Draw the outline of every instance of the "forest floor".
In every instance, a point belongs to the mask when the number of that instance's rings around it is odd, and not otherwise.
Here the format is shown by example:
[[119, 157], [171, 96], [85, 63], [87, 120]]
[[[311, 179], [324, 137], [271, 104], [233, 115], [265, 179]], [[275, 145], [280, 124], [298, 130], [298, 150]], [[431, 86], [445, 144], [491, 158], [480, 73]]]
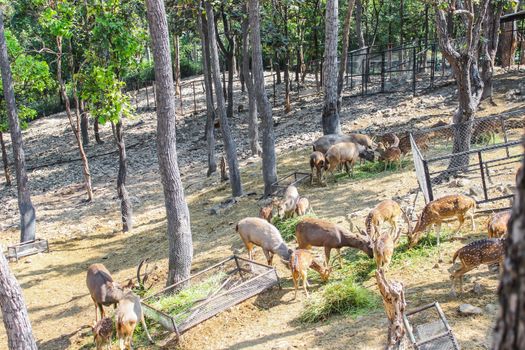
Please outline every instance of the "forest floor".
[[[155, 143], [156, 114], [145, 110], [124, 123], [129, 162], [128, 187], [134, 206], [134, 227], [131, 233], [120, 234], [120, 207], [116, 192], [118, 157], [109, 126], [102, 127], [103, 145], [95, 145], [93, 140], [87, 148], [93, 180], [95, 200], [85, 203], [81, 169], [72, 133], [64, 113], [35, 120], [24, 134], [24, 139], [33, 201], [37, 211], [37, 235], [50, 241], [50, 252], [25, 258], [10, 266], [21, 284], [39, 349], [94, 349], [90, 329], [94, 315], [94, 308], [85, 284], [85, 275], [88, 265], [103, 262], [119, 281], [135, 275], [136, 265], [146, 256], [158, 267], [154, 277], [159, 287], [164, 284], [167, 267], [166, 223], [162, 189], [158, 172]], [[178, 345], [164, 334], [153, 334], [158, 346], [137, 344], [139, 348], [224, 349], [380, 349], [386, 340], [386, 317], [381, 306], [361, 316], [335, 315], [322, 322], [305, 324], [298, 321], [305, 298], [301, 292], [295, 301], [289, 271], [277, 260], [276, 267], [283, 281], [283, 290], [274, 288], [225, 311], [185, 333]], [[201, 270], [235, 253], [245, 256], [246, 252], [234, 228], [237, 221], [247, 216], [257, 216], [263, 186], [259, 158], [249, 156], [247, 137], [246, 112], [237, 113], [238, 104], [248, 104], [236, 86], [235, 116], [231, 124], [238, 147], [244, 191], [257, 194], [240, 198], [238, 203], [218, 215], [211, 215], [209, 209], [230, 197], [229, 184], [221, 182], [218, 173], [207, 178], [205, 141], [203, 137], [205, 116], [203, 112], [178, 117], [177, 143], [183, 182], [190, 211], [194, 248], [193, 272]], [[396, 264], [389, 270], [389, 277], [404, 282], [408, 309], [439, 300], [462, 349], [488, 349], [494, 318], [498, 277], [483, 267], [471, 273], [463, 295], [453, 299], [449, 294], [450, 286], [448, 271], [452, 255], [465, 241], [447, 240], [442, 246], [445, 261], [438, 263], [437, 253]], [[422, 128], [443, 119], [448, 121], [455, 107], [455, 85], [447, 85], [421, 96], [398, 93], [344, 99], [341, 114], [342, 131], [386, 132]], [[343, 178], [325, 187], [302, 185], [299, 189], [301, 195], [308, 197], [317, 215], [345, 226], [351, 213], [361, 222], [368, 210], [381, 200], [394, 197], [408, 206], [414, 198], [418, 183], [412, 165], [401, 170], [384, 172], [362, 179]], [[295, 171], [309, 171], [308, 159], [312, 141], [321, 136], [320, 125], [323, 98], [312, 87], [292, 96], [292, 111], [284, 116], [281, 99], [277, 99], [274, 113], [276, 128], [277, 170], [280, 177]], [[523, 101], [508, 94], [525, 78], [523, 72], [501, 72], [495, 81], [496, 105], [484, 104], [479, 116], [489, 115], [525, 107]], [[0, 244], [14, 244], [19, 238], [16, 187], [0, 187]], [[464, 234], [467, 240], [484, 236], [486, 215], [477, 215], [475, 232], [465, 225]], [[482, 315], [462, 316], [456, 311], [460, 303], [468, 303], [483, 308]], [[482, 285], [481, 294], [472, 293], [473, 280]], [[373, 278], [362, 284], [377, 293]], [[257, 249], [256, 260], [264, 262], [262, 252]], [[218, 135], [217, 153], [222, 154], [222, 144]], [[4, 329], [0, 333], [0, 343], [6, 344]], [[419, 195], [417, 209], [424, 205]], [[320, 287], [314, 282], [312, 291]], [[469, 191], [465, 188], [454, 191]]]

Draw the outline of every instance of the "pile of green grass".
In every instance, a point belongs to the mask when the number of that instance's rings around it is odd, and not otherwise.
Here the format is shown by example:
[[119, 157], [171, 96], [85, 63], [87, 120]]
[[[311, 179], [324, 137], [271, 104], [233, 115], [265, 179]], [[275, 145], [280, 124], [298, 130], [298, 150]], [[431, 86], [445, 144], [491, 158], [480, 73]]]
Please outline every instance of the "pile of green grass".
[[[337, 173], [334, 173], [336, 179], [341, 179], [347, 177], [357, 180], [372, 178], [380, 174], [385, 172], [385, 163], [381, 161], [374, 162], [366, 162], [360, 165], [354, 165], [353, 173], [350, 177], [345, 171]], [[411, 158], [405, 157], [400, 163], [402, 165], [402, 169], [399, 168], [399, 163], [394, 163], [390, 164], [387, 168], [386, 172], [394, 172], [402, 170], [409, 168], [412, 163]], [[329, 179], [332, 176], [328, 174], [326, 175]]]
[[314, 213], [310, 213], [303, 216], [295, 216], [291, 218], [287, 219], [282, 219], [275, 216], [272, 221], [275, 227], [280, 231], [281, 235], [285, 242], [289, 242], [295, 239], [295, 232], [297, 224], [302, 220], [307, 217], [311, 217], [315, 218], [317, 217]]

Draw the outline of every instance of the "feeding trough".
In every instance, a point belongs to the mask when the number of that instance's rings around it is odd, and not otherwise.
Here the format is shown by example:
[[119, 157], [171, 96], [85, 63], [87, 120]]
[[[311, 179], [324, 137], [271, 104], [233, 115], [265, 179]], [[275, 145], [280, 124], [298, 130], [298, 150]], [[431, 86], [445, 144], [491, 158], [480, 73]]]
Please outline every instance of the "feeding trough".
[[[279, 279], [275, 268], [236, 256], [232, 256], [196, 274], [185, 280], [172, 285], [157, 293], [142, 300], [143, 309], [145, 316], [157, 322], [169, 331], [174, 332], [179, 336], [184, 332], [196, 325], [229, 308], [279, 283]], [[182, 289], [175, 292], [180, 285], [185, 285]]]
[[438, 302], [434, 302], [406, 313], [404, 316], [404, 324], [410, 341], [414, 349], [419, 350], [460, 350], [459, 345], [454, 335]]
[[47, 239], [38, 239], [7, 246], [7, 259], [12, 260], [18, 261], [22, 257], [36, 254], [42, 252], [49, 252], [49, 245]]
[[293, 185], [297, 186], [303, 182], [307, 179], [310, 180], [312, 174], [303, 172], [294, 172], [282, 178], [272, 184], [272, 195], [282, 195], [285, 191], [288, 186]]

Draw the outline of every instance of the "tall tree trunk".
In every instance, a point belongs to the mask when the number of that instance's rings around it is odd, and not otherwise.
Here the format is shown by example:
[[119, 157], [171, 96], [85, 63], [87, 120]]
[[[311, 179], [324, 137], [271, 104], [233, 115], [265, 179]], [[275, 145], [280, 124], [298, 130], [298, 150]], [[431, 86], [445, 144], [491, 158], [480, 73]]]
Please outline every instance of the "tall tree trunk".
[[11, 350], [38, 350], [32, 331], [32, 329], [27, 310], [19, 283], [9, 269], [8, 263], [4, 255], [0, 253], [0, 305], [2, 312], [2, 317], [8, 340], [7, 348]]
[[274, 66], [275, 64], [276, 83], [278, 85], [282, 83], [281, 76], [281, 72], [280, 67], [281, 69], [280, 62], [281, 62], [280, 58], [276, 52], [275, 55], [275, 61]]
[[337, 81], [338, 77], [337, 54], [338, 28], [338, 0], [327, 0], [326, 10], [325, 31], [325, 48], [323, 70], [324, 102], [322, 118], [323, 134], [337, 134], [341, 132], [340, 125], [338, 108], [337, 107]]
[[[500, 42], [498, 50], [498, 54], [500, 59], [501, 66], [504, 68], [510, 67], [513, 64], [515, 53], [517, 46], [517, 21], [511, 21], [502, 23], [499, 41]], [[513, 5], [506, 13], [510, 14], [516, 12], [519, 6]]]
[[493, 94], [493, 76], [495, 59], [498, 45], [500, 21], [503, 8], [503, 2], [491, 0], [484, 26], [484, 38], [486, 39], [481, 42], [482, 68], [481, 75], [484, 86], [481, 98], [482, 100], [489, 99], [491, 103], [494, 103], [492, 98]]
[[22, 135], [17, 112], [13, 85], [10, 65], [4, 31], [3, 12], [0, 8], [0, 65], [4, 96], [6, 103], [14, 160], [16, 175], [18, 198], [18, 203], [20, 214], [21, 242], [29, 241], [35, 239], [36, 222], [36, 214], [31, 199], [26, 169]]
[[522, 169], [517, 178], [517, 192], [515, 196], [511, 215], [508, 225], [508, 238], [506, 246], [504, 269], [500, 282], [498, 293], [499, 295], [500, 311], [496, 325], [493, 340], [493, 350], [516, 350], [525, 348], [525, 319], [522, 312], [525, 308], [525, 190], [525, 162], [522, 161]]
[[252, 58], [254, 82], [254, 87], [257, 100], [258, 109], [261, 113], [263, 132], [263, 160], [262, 165], [264, 184], [264, 195], [269, 197], [272, 193], [272, 184], [277, 181], [275, 154], [275, 138], [273, 126], [272, 109], [264, 87], [264, 76], [260, 32], [260, 13], [258, 0], [249, 0], [249, 19], [251, 31], [250, 35], [252, 47]]
[[221, 93], [221, 85], [219, 61], [215, 30], [213, 9], [209, 1], [205, 2], [206, 7], [208, 30], [208, 36], [211, 56], [210, 65], [216, 94], [217, 110], [218, 115], [219, 113], [221, 131], [224, 143], [224, 147], [228, 163], [230, 184], [232, 189], [232, 195], [235, 197], [242, 195], [242, 187], [237, 158], [236, 145], [231, 133], [224, 105], [224, 97]]
[[131, 201], [126, 187], [127, 169], [127, 160], [126, 149], [123, 132], [122, 122], [120, 119], [116, 124], [112, 123], [113, 132], [119, 155], [119, 168], [117, 182], [117, 193], [121, 203], [122, 232], [126, 232], [132, 230], [133, 226], [133, 214]]
[[366, 46], [365, 43], [363, 31], [362, 27], [363, 9], [362, 0], [355, 0], [356, 13], [355, 15], [357, 40], [358, 42], [359, 48], [363, 48]]
[[404, 292], [402, 283], [395, 281], [388, 281], [385, 277], [384, 270], [378, 268], [375, 273], [377, 285], [383, 300], [384, 307], [389, 321], [389, 326], [386, 349], [403, 349], [402, 342], [406, 332], [403, 321], [406, 305]]
[[[290, 90], [290, 78], [289, 74], [290, 64], [290, 50], [286, 44], [285, 47], [285, 57], [284, 72], [285, 94], [285, 111], [284, 109], [285, 115], [291, 111]], [[289, 35], [288, 30], [288, 7], [286, 4], [284, 7], [284, 25], [285, 41], [288, 42]]]
[[180, 61], [180, 41], [178, 33], [173, 35], [174, 57], [174, 70], [175, 88], [175, 92], [181, 99], [181, 82]]
[[8, 161], [5, 143], [3, 139], [3, 134], [4, 133], [0, 132], [0, 142], [2, 157], [3, 165], [4, 169], [4, 173], [6, 181], [6, 186], [10, 186], [11, 184], [11, 177], [10, 177]]
[[190, 273], [193, 252], [189, 210], [185, 200], [183, 187], [178, 166], [176, 144], [176, 118], [175, 95], [171, 61], [167, 19], [163, 0], [146, 0], [147, 15], [153, 51], [155, 78], [157, 89], [156, 99], [157, 107], [157, 154], [159, 162], [159, 167], [164, 193], [167, 216], [167, 235], [169, 243], [169, 267], [167, 285], [179, 282], [189, 277]]
[[[80, 120], [78, 110], [78, 96], [76, 96], [76, 89], [75, 82], [73, 82], [73, 86], [75, 101], [77, 104], [76, 121], [73, 120], [73, 113], [70, 106], [70, 101], [66, 94], [66, 90], [65, 83], [62, 78], [62, 37], [56, 37], [58, 51], [57, 56], [57, 78], [62, 96], [65, 102], [65, 107], [69, 122], [77, 143], [82, 163], [84, 180], [84, 186], [88, 196], [87, 200], [90, 201], [93, 199], [93, 194], [91, 182], [91, 178], [88, 161], [83, 147], [80, 132]], [[70, 66], [73, 67], [73, 55], [71, 51], [69, 56], [70, 60]]]
[[209, 60], [210, 58], [210, 54], [206, 21], [205, 16], [202, 14], [198, 16], [198, 25], [201, 38], [201, 42], [203, 57], [203, 70], [206, 98], [206, 106], [207, 114], [206, 129], [205, 131], [206, 135], [208, 159], [208, 167], [207, 176], [209, 176], [217, 171], [217, 166], [215, 152], [215, 130], [214, 126], [215, 116], [215, 111], [213, 99], [213, 89], [211, 77], [210, 64]]
[[[233, 83], [235, 68], [235, 41], [233, 35], [230, 31], [230, 24], [224, 11], [224, 9], [221, 10], [224, 31], [224, 35], [228, 43], [228, 47], [225, 46], [220, 37], [218, 33], [217, 26], [218, 24], [215, 25], [217, 43], [221, 49], [225, 58], [228, 74], [227, 89], [224, 93], [227, 100], [226, 114], [229, 119], [233, 118]], [[223, 78], [224, 80], [224, 73]]]
[[83, 101], [81, 101], [80, 105], [80, 109], [81, 121], [80, 126], [83, 146], [85, 146], [89, 145], [89, 135], [88, 131], [89, 127], [89, 117], [88, 113], [85, 109], [85, 105]]
[[104, 142], [105, 141], [101, 140], [99, 132], [99, 121], [97, 117], [95, 118], [94, 119], [94, 124], [93, 129], [94, 127], [94, 133], [95, 139], [98, 145], [99, 144], [104, 144]]
[[350, 27], [350, 23], [352, 16], [355, 0], [348, 0], [348, 5], [347, 12], [345, 18], [342, 36], [342, 47], [341, 60], [339, 68], [338, 81], [337, 93], [338, 99], [338, 109], [340, 109], [343, 86], [344, 77], [347, 67], [349, 43]]
[[[242, 51], [243, 55], [242, 64], [242, 70], [248, 92], [249, 107], [248, 112], [248, 127], [250, 148], [253, 155], [261, 155], [262, 150], [259, 144], [259, 136], [257, 114], [257, 104], [254, 87], [253, 78], [250, 73], [249, 64], [250, 60], [249, 51], [248, 32], [250, 23], [248, 18], [245, 18], [242, 24]], [[252, 23], [251, 27], [252, 31], [255, 30]]]

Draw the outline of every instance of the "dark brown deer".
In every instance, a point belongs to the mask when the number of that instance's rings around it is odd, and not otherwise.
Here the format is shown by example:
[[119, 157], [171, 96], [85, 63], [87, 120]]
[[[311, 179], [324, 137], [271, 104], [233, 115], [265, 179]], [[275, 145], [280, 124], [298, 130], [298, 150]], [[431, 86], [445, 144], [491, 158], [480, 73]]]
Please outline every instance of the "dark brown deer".
[[310, 178], [311, 181], [310, 184], [313, 185], [313, 178], [314, 167], [316, 170], [316, 176], [318, 184], [323, 185], [323, 179], [322, 174], [325, 163], [325, 159], [324, 154], [318, 151], [314, 151], [310, 156], [311, 177]]
[[364, 252], [371, 258], [373, 257], [373, 251], [370, 245], [370, 241], [367, 237], [354, 235], [347, 230], [331, 222], [325, 220], [313, 218], [305, 218], [296, 225], [296, 237], [299, 249], [309, 249], [313, 246], [324, 247], [325, 255], [325, 265], [329, 265], [331, 250], [336, 249], [339, 254], [339, 262], [342, 267], [342, 258], [340, 254], [341, 247], [352, 247], [360, 250]]
[[[459, 249], [454, 255], [452, 262], [453, 266], [449, 269], [450, 273], [450, 278], [452, 282], [452, 287], [451, 291], [454, 296], [455, 294], [455, 281], [459, 278], [460, 286], [460, 292], [463, 293], [463, 275], [466, 273], [483, 264], [492, 265], [490, 264], [499, 263], [501, 273], [503, 270], [503, 266], [506, 238], [491, 239], [483, 239], [472, 242]], [[459, 269], [454, 270], [454, 264], [457, 258], [459, 258], [461, 265]]]
[[380, 142], [386, 146], [389, 147], [398, 147], [399, 145], [400, 140], [399, 139], [394, 133], [388, 133], [381, 135], [379, 138], [379, 142]]
[[104, 346], [107, 350], [111, 350], [111, 340], [113, 333], [114, 329], [113, 325], [113, 321], [110, 317], [105, 317], [99, 321], [94, 323], [92, 329], [94, 337], [94, 341], [96, 345], [96, 350], [102, 350]]
[[352, 142], [345, 142], [343, 143], [339, 143], [332, 146], [328, 150], [325, 155], [325, 170], [329, 171], [335, 179], [334, 170], [340, 165], [344, 165], [347, 173], [349, 174], [353, 172], [353, 168], [355, 164], [359, 157], [359, 153], [358, 148], [356, 144]]
[[96, 263], [89, 266], [87, 273], [86, 282], [89, 291], [92, 299], [95, 305], [96, 317], [95, 322], [98, 322], [98, 312], [100, 309], [101, 318], [105, 318], [104, 306], [114, 305], [116, 307], [117, 304], [124, 295], [122, 287], [118, 283], [114, 281], [110, 273], [103, 264]]
[[322, 281], [327, 281], [332, 270], [332, 268], [323, 267], [316, 262], [313, 255], [309, 250], [301, 249], [296, 249], [292, 254], [289, 261], [289, 266], [292, 273], [292, 277], [294, 285], [295, 290], [294, 299], [296, 299], [298, 287], [301, 279], [303, 282], [303, 288], [307, 297], [309, 296], [307, 288], [309, 285], [307, 278], [307, 274], [309, 267], [319, 273]]

